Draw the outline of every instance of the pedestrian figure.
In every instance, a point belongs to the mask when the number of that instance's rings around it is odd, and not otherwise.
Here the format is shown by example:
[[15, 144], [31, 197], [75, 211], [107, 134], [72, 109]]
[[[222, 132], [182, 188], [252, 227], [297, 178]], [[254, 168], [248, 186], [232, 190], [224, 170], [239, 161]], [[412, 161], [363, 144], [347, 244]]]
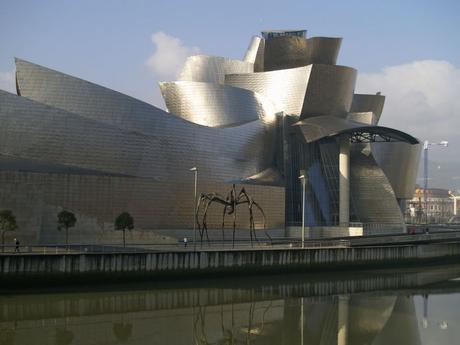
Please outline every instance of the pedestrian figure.
[[184, 246], [186, 249], [188, 242], [188, 240], [185, 236], [183, 240]]
[[20, 247], [20, 242], [19, 240], [15, 238], [14, 240], [15, 242], [15, 254], [16, 252], [18, 253], [20, 252], [19, 245]]

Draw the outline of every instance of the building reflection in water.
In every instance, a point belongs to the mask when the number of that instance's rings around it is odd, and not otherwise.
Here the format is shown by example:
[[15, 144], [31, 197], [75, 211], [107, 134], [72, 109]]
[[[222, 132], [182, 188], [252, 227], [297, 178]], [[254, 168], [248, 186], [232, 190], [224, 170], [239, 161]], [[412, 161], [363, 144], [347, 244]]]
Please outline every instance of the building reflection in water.
[[[423, 295], [443, 293], [444, 289], [436, 289], [437, 283], [444, 288], [450, 283], [449, 293], [460, 291], [460, 281], [448, 279], [460, 276], [460, 267], [435, 271], [392, 273], [387, 275], [363, 275], [352, 278], [322, 276], [314, 279], [294, 276], [225, 281], [184, 288], [172, 285], [146, 289], [87, 293], [60, 293], [36, 295], [10, 295], [0, 297], [0, 345], [25, 344], [54, 344], [59, 345], [82, 344], [257, 344], [335, 344], [339, 345], [352, 344], [424, 344], [420, 334], [429, 311], [423, 308]], [[458, 319], [441, 321], [438, 328], [446, 330], [448, 322], [458, 323]], [[416, 310], [414, 301], [421, 305]]]

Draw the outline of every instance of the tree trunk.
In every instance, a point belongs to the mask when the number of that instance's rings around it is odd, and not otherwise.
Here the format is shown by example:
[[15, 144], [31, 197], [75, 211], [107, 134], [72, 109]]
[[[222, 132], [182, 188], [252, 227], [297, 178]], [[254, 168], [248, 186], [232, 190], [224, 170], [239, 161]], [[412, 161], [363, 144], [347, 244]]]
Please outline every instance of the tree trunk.
[[125, 248], [126, 247], [125, 242], [125, 229], [123, 229], [123, 247]]
[[2, 231], [2, 253], [4, 253], [4, 240], [5, 232], [7, 231]]

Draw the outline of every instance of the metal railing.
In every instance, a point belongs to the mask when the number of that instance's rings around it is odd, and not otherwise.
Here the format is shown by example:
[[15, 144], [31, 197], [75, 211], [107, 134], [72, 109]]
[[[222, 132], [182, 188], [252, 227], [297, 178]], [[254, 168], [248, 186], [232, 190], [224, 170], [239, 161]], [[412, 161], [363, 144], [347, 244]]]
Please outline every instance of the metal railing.
[[[94, 253], [128, 253], [178, 251], [207, 251], [230, 250], [257, 250], [280, 249], [296, 249], [301, 248], [301, 240], [293, 238], [272, 238], [264, 241], [236, 240], [234, 245], [231, 240], [225, 241], [221, 241], [213, 240], [193, 243], [193, 241], [188, 241], [186, 245], [182, 240], [175, 243], [130, 243], [123, 247], [123, 245], [111, 244], [35, 244], [28, 245], [28, 244], [18, 246], [14, 245], [5, 245], [0, 253], [9, 255], [14, 254], [31, 254], [36, 255], [40, 254], [44, 255]], [[320, 240], [309, 240], [305, 241], [305, 248], [346, 247], [350, 246], [350, 242], [345, 239], [324, 239]]]

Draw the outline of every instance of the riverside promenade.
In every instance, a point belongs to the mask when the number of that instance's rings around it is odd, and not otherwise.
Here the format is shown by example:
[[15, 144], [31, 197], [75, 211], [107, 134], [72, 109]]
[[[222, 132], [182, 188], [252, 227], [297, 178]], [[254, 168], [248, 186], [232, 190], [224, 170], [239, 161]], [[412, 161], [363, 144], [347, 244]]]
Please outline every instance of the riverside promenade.
[[203, 248], [190, 246], [186, 249], [182, 248], [157, 250], [151, 249], [121, 252], [62, 252], [42, 254], [34, 253], [0, 254], [0, 283], [3, 287], [33, 284], [93, 282], [106, 282], [188, 278], [193, 277], [213, 277], [217, 276], [267, 274], [294, 272], [306, 273], [311, 272], [400, 267], [438, 263], [460, 263], [460, 233], [448, 234], [387, 236], [376, 237], [373, 244], [368, 238], [357, 238], [336, 242], [320, 247], [297, 248], [289, 245], [275, 246], [260, 246], [240, 248]]

